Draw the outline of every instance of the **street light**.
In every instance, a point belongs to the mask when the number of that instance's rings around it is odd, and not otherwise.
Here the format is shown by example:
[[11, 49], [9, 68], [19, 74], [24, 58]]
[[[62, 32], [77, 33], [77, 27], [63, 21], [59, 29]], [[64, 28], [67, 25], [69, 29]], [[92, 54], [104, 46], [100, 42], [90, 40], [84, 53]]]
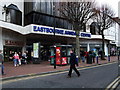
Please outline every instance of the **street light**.
[[[53, 24], [54, 29], [53, 34], [54, 32], [54, 37], [55, 39], [55, 30], [56, 32], [55, 28], [56, 24], [55, 15], [55, 5], [53, 1], [53, 11], [54, 23], [53, 22], [54, 26]], [[56, 69], [56, 46], [54, 46], [54, 69]], [[55, 40], [54, 39], [54, 44], [55, 44]]]
[[54, 26], [53, 24], [54, 30], [53, 32], [54, 34], [55, 37], [55, 28], [56, 24], [55, 15], [55, 5], [53, 1], [53, 13], [54, 21], [53, 22]]

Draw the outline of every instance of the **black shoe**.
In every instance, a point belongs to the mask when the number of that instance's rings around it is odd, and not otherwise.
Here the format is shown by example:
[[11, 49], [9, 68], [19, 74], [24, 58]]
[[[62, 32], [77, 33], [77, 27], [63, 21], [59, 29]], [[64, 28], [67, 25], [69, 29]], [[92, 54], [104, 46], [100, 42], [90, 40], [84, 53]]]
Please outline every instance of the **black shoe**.
[[4, 73], [2, 73], [2, 75], [7, 75]]
[[67, 78], [71, 78], [72, 77], [68, 75]]
[[80, 74], [77, 76], [80, 77]]

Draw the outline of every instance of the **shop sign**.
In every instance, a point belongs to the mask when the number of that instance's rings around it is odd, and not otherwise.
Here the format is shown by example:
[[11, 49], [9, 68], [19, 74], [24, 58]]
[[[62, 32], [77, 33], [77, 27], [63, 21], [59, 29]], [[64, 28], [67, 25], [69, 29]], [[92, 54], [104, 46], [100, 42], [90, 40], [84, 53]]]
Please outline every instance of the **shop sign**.
[[23, 46], [24, 44], [24, 42], [20, 41], [15, 41], [9, 40], [5, 40], [5, 45], [9, 45], [18, 46]]
[[[49, 27], [37, 26], [33, 26], [33, 31], [36, 32], [47, 33], [51, 34], [49, 33], [53, 34], [54, 33], [54, 29]], [[72, 30], [65, 30], [55, 29], [55, 34], [66, 35], [76, 36], [76, 32]], [[90, 38], [91, 36], [91, 34], [90, 33], [80, 32], [79, 36], [82, 37], [86, 37]]]

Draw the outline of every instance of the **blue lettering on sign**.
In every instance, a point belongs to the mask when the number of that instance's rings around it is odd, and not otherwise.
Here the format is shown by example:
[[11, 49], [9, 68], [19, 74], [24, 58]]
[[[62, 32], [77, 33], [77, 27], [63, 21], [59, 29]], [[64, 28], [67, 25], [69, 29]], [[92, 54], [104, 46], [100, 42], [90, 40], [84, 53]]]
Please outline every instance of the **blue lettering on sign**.
[[45, 28], [47, 33], [51, 32], [50, 31], [50, 29], [49, 28]]
[[33, 26], [33, 30], [36, 31], [37, 31], [37, 26]]
[[65, 31], [65, 34], [68, 35], [76, 35], [76, 33], [72, 31]]
[[50, 33], [53, 33], [54, 30], [50, 28], [49, 31], [50, 29]]
[[64, 31], [62, 30], [55, 29], [56, 33], [59, 34], [63, 34]]
[[[37, 32], [37, 31], [41, 32], [50, 33], [54, 33], [54, 29], [45, 27], [33, 26], [33, 31]], [[62, 34], [68, 35], [70, 35], [75, 36], [76, 34], [76, 32], [75, 31], [71, 31], [63, 30], [55, 29], [55, 33], [60, 34], [64, 35]], [[85, 33], [81, 33], [80, 36], [83, 37], [91, 37], [91, 34]]]
[[91, 37], [91, 34], [81, 33], [81, 37]]

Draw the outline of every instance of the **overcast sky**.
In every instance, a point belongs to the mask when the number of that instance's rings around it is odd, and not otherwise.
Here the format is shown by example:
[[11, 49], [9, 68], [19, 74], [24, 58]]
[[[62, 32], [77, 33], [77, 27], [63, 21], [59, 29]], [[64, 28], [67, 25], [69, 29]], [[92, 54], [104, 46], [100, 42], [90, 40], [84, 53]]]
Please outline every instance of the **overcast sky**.
[[118, 15], [118, 3], [120, 0], [95, 0], [101, 4], [109, 4], [107, 5], [111, 6], [111, 9], [112, 7], [115, 12], [117, 17]]

